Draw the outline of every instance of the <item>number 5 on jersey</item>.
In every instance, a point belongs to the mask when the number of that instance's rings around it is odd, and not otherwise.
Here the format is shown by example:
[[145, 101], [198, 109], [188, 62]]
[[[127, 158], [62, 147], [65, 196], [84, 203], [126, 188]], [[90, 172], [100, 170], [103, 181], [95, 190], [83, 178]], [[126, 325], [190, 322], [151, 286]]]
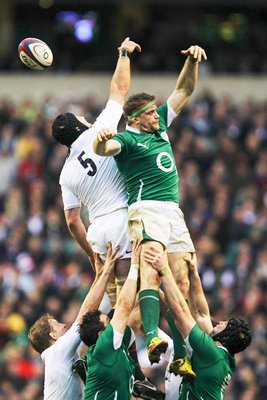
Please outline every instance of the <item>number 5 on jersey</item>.
[[87, 173], [87, 175], [92, 176], [94, 176], [96, 174], [97, 170], [97, 168], [93, 160], [90, 158], [83, 159], [83, 157], [85, 153], [86, 152], [82, 151], [77, 158], [84, 169], [90, 168], [91, 167]]

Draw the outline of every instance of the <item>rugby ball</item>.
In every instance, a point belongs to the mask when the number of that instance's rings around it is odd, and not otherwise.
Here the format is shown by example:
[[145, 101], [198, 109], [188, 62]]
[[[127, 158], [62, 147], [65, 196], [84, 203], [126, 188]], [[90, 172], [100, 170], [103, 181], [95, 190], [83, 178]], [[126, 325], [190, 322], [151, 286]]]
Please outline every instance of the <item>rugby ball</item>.
[[53, 59], [53, 54], [51, 50], [48, 45], [44, 42], [38, 39], [34, 38], [26, 38], [19, 43], [18, 49], [18, 53], [21, 60], [27, 67], [32, 69], [39, 70], [43, 70], [52, 65]]

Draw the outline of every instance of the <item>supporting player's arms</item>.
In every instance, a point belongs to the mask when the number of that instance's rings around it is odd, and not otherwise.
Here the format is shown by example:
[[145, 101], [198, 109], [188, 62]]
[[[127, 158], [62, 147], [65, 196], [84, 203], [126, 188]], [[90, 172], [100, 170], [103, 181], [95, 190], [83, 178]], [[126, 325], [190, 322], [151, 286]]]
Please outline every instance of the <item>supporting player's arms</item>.
[[123, 334], [125, 330], [126, 326], [128, 322], [129, 316], [134, 306], [137, 288], [137, 281], [139, 273], [139, 261], [141, 249], [141, 245], [139, 241], [135, 241], [132, 246], [132, 253], [131, 266], [126, 280], [123, 286], [116, 304], [114, 314], [111, 323], [114, 329], [118, 332]]
[[120, 259], [118, 256], [119, 249], [118, 245], [113, 252], [111, 244], [109, 242], [106, 260], [103, 266], [103, 270], [101, 274], [96, 273], [96, 277], [94, 282], [89, 291], [89, 292], [83, 302], [76, 320], [81, 324], [83, 315], [89, 311], [94, 311], [98, 309], [104, 295], [105, 289], [111, 274], [113, 272], [116, 261]]
[[191, 330], [196, 323], [191, 314], [188, 306], [185, 300], [174, 279], [170, 269], [168, 265], [167, 257], [166, 253], [162, 254], [162, 253], [155, 249], [147, 249], [144, 255], [145, 260], [153, 266], [153, 268], [157, 270], [162, 280], [163, 289], [165, 294], [167, 303], [172, 314], [175, 320], [175, 324], [181, 333], [184, 338], [188, 336]]
[[186, 257], [184, 258], [188, 265], [189, 269], [190, 288], [189, 293], [189, 299], [190, 309], [193, 316], [200, 328], [204, 331], [209, 334], [213, 328], [211, 320], [209, 308], [203, 289], [200, 277], [198, 273], [197, 262], [196, 254], [192, 254], [192, 257]]

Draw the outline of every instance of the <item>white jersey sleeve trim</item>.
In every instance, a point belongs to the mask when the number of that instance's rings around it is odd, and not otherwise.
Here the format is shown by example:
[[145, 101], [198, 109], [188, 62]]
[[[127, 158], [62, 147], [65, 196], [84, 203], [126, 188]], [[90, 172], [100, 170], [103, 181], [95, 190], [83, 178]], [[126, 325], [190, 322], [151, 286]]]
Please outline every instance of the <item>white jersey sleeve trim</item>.
[[184, 340], [186, 347], [186, 351], [189, 358], [191, 358], [193, 351], [193, 349], [190, 344], [189, 339], [189, 334]]
[[114, 329], [114, 326], [113, 329], [113, 346], [115, 350], [116, 350], [121, 347], [122, 342], [123, 338], [124, 335], [118, 332]]
[[[121, 347], [122, 342], [124, 335], [116, 331], [113, 326], [113, 346], [115, 350], [116, 350]], [[135, 340], [135, 336], [134, 332], [130, 327], [131, 333], [131, 337], [128, 348], [129, 347], [132, 345]]]
[[168, 110], [167, 121], [167, 126], [169, 127], [173, 121], [177, 116], [177, 115], [170, 105], [167, 103]]

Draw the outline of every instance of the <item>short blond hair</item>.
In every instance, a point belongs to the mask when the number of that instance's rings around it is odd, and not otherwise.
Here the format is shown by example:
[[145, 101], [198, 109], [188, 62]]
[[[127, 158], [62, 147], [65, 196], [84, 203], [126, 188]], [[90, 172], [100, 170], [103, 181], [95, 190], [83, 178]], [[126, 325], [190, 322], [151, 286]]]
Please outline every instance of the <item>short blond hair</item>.
[[51, 340], [50, 333], [52, 330], [52, 328], [50, 324], [50, 320], [55, 318], [53, 316], [48, 313], [47, 313], [38, 319], [30, 329], [28, 334], [28, 338], [31, 345], [37, 352], [41, 354], [41, 353], [51, 345]]

